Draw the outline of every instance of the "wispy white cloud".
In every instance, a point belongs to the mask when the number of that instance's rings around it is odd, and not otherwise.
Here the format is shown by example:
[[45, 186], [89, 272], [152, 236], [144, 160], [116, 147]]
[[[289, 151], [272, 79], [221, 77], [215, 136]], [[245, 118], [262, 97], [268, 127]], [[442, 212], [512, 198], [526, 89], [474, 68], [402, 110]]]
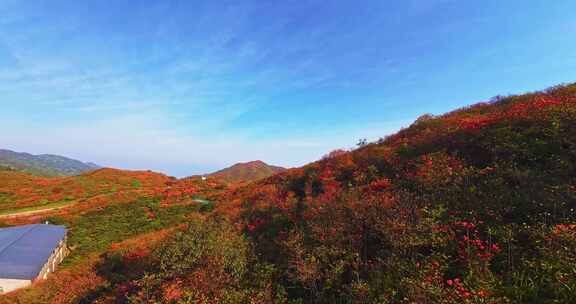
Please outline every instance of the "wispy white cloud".
[[[569, 35], [554, 35], [555, 43], [518, 44], [516, 27], [538, 28], [538, 40], [550, 42], [550, 29], [559, 30], [557, 18], [551, 18], [550, 24], [516, 24], [480, 10], [461, 18], [471, 5], [451, 0], [393, 2], [369, 1], [362, 5], [341, 1], [193, 1], [160, 1], [139, 5], [132, 1], [33, 1], [0, 0], [0, 107], [3, 112], [0, 128], [10, 131], [0, 137], [0, 146], [32, 152], [63, 154], [107, 165], [128, 168], [150, 168], [180, 174], [194, 173], [256, 158], [286, 166], [295, 166], [318, 158], [332, 149], [350, 147], [360, 138], [376, 139], [405, 125], [421, 111], [445, 111], [438, 104], [450, 93], [452, 98], [477, 98], [470, 91], [499, 92], [495, 89], [520, 83], [518, 75], [538, 75], [529, 84], [542, 83], [547, 71], [551, 82], [573, 77], [574, 55], [568, 46]], [[519, 47], [509, 49], [507, 53], [524, 56], [503, 56], [503, 40]], [[511, 62], [525, 68], [507, 70], [506, 78], [497, 77]], [[510, 23], [509, 36], [500, 36], [502, 22]], [[575, 25], [573, 19], [564, 23], [562, 30], [568, 33]], [[436, 14], [451, 18], [432, 18]], [[493, 38], [501, 39], [490, 45]]]

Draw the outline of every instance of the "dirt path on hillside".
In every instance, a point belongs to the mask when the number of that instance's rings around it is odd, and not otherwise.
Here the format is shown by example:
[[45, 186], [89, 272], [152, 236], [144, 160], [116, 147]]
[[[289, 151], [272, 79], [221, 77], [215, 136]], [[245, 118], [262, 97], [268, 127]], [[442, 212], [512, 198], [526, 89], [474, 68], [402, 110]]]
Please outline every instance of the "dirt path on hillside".
[[68, 208], [76, 204], [77, 203], [71, 203], [73, 204], [62, 206], [54, 207], [42, 209], [25, 211], [21, 211], [19, 212], [17, 211], [13, 213], [5, 214], [0, 215], [0, 219], [10, 218], [14, 218], [33, 215], [41, 214], [51, 212], [49, 211], [59, 210], [63, 209]]
[[[33, 210], [21, 211], [16, 210], [13, 212], [6, 214], [0, 214], [0, 219], [16, 218], [47, 213], [54, 211], [61, 210], [76, 206], [87, 202], [91, 200], [100, 198], [101, 197], [105, 197], [111, 195], [110, 193], [102, 193], [104, 194], [99, 194], [79, 201], [75, 201], [65, 205]], [[143, 193], [147, 191], [142, 190], [133, 190], [133, 192], [137, 193]], [[203, 201], [204, 204], [204, 200]]]

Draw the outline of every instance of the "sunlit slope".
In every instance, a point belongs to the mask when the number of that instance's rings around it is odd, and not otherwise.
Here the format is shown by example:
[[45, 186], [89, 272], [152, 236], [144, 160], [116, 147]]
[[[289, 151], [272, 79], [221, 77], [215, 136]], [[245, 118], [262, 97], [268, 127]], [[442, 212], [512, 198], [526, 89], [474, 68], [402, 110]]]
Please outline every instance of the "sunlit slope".
[[253, 162], [239, 163], [234, 165], [228, 168], [226, 168], [208, 175], [209, 177], [219, 179], [229, 183], [233, 183], [250, 182], [262, 179], [283, 171], [287, 169], [281, 167], [269, 165], [262, 161], [251, 161]]
[[100, 198], [105, 199], [106, 196], [123, 194], [129, 192], [144, 196], [163, 191], [166, 183], [174, 179], [164, 175], [147, 171], [130, 171], [111, 169], [101, 169], [77, 176], [46, 178], [15, 171], [0, 171], [0, 211], [11, 210], [18, 210], [22, 208], [38, 207], [57, 203], [76, 202]]

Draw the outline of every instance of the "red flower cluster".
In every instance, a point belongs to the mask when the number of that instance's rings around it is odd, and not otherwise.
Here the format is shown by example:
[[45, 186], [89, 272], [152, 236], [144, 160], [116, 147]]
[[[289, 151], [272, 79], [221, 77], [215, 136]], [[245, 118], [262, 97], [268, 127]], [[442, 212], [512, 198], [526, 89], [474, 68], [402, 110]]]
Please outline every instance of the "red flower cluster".
[[458, 221], [454, 223], [455, 225], [455, 226], [464, 228], [470, 230], [476, 229], [476, 225], [473, 223], [466, 221]]
[[482, 174], [488, 174], [492, 173], [496, 171], [496, 169], [492, 167], [487, 167], [485, 168], [480, 170], [479, 173]]
[[392, 183], [391, 183], [390, 179], [386, 178], [383, 178], [370, 183], [370, 187], [369, 187], [371, 191], [383, 191], [387, 189], [391, 186]]
[[163, 296], [166, 301], [170, 302], [179, 300], [183, 295], [182, 286], [182, 282], [179, 278], [174, 281], [163, 285]]
[[[474, 256], [485, 261], [491, 258], [501, 250], [498, 244], [493, 244], [486, 240], [481, 239], [479, 236], [479, 232], [477, 228], [477, 224], [466, 221], [457, 221], [454, 226], [466, 229], [466, 234], [462, 236], [458, 244], [458, 253], [461, 259], [466, 260]], [[483, 222], [479, 220], [478, 224], [483, 224]]]
[[496, 253], [500, 252], [500, 248], [498, 244], [494, 244], [490, 245], [487, 241], [479, 239], [471, 239], [466, 236], [465, 235], [460, 243], [459, 241], [459, 254], [461, 258], [466, 259], [471, 252], [475, 254], [475, 256], [483, 260], [488, 260], [493, 257]]
[[264, 220], [259, 218], [254, 221], [254, 222], [247, 225], [247, 229], [251, 232], [255, 231], [257, 228], [263, 224], [264, 224]]
[[490, 116], [481, 116], [466, 118], [461, 119], [458, 124], [458, 125], [460, 129], [469, 130], [476, 130], [484, 127], [496, 122], [498, 118], [492, 115], [488, 115]]
[[448, 279], [446, 282], [447, 285], [454, 288], [454, 289], [459, 296], [465, 299], [467, 299], [473, 297], [486, 298], [489, 294], [486, 290], [473, 291], [465, 288], [464, 284], [463, 283], [459, 278], [454, 278], [456, 279]]
[[[555, 106], [561, 106], [570, 102], [576, 101], [574, 98], [542, 95], [534, 97], [530, 102], [522, 102], [514, 104], [507, 109], [500, 112], [494, 112], [486, 114], [478, 114], [474, 116], [470, 116], [461, 118], [456, 118], [455, 122], [459, 129], [468, 130], [475, 130], [480, 129], [492, 124], [508, 119], [521, 119], [526, 118], [535, 113], [541, 113], [544, 109]], [[449, 114], [456, 115], [463, 111], [456, 111]], [[467, 111], [475, 107], [467, 108]]]
[[554, 99], [550, 97], [546, 96], [542, 96], [538, 98], [537, 97], [533, 104], [536, 109], [542, 109], [546, 107], [553, 106], [562, 105], [563, 101], [560, 99]]
[[457, 293], [461, 296], [465, 298], [469, 298], [472, 294], [472, 292], [468, 291], [464, 286], [460, 279], [458, 278], [456, 278], [453, 280], [450, 279], [446, 281], [448, 285], [454, 287]]
[[568, 232], [572, 232], [576, 233], [576, 224], [559, 224], [555, 226], [554, 231], [555, 234], [559, 234]]

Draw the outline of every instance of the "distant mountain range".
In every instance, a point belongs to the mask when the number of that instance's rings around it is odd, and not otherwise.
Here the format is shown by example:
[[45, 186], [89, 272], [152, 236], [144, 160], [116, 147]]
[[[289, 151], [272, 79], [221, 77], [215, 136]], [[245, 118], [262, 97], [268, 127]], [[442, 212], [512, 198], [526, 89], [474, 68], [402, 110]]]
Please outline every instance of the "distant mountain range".
[[57, 155], [44, 154], [42, 155], [34, 155], [27, 153], [15, 152], [10, 150], [0, 149], [0, 170], [12, 170], [25, 172], [36, 175], [45, 176], [66, 176], [77, 175], [82, 173], [100, 168], [98, 165], [91, 163], [87, 163]]
[[257, 180], [268, 177], [282, 171], [284, 171], [287, 169], [282, 167], [269, 165], [262, 161], [258, 160], [244, 163], [238, 163], [232, 166], [213, 173], [207, 175], [208, 177], [217, 178], [230, 183], [245, 182], [249, 182]]

